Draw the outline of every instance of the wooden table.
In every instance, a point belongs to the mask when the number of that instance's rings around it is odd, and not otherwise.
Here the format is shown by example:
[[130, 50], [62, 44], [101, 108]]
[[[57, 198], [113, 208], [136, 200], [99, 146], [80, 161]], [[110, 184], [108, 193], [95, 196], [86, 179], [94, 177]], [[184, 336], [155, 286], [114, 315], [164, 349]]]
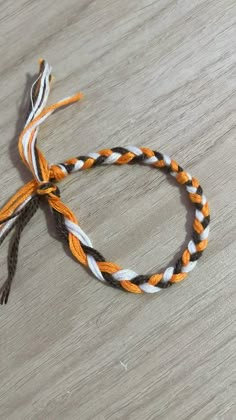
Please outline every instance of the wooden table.
[[[200, 180], [211, 206], [212, 222], [209, 248], [187, 280], [157, 295], [132, 295], [104, 286], [73, 260], [57, 239], [52, 218], [46, 204], [42, 206], [24, 232], [21, 243], [18, 268], [8, 305], [1, 308], [0, 387], [1, 419], [8, 420], [152, 420], [214, 419], [231, 420], [236, 419], [235, 325], [236, 211], [235, 188], [236, 138], [235, 114], [236, 97], [236, 0], [128, 0], [63, 0], [55, 2], [29, 0], [1, 1], [0, 22], [1, 62], [0, 66], [1, 164], [1, 205], [31, 176], [18, 157], [17, 139], [23, 127], [31, 83], [38, 70], [37, 61], [40, 56], [46, 58], [53, 67], [55, 76], [50, 103], [81, 90], [85, 93], [84, 101], [57, 113], [42, 126], [39, 136], [39, 143], [51, 163], [59, 162], [66, 158], [97, 151], [102, 148], [132, 144], [138, 146], [144, 145], [169, 155]], [[186, 194], [160, 172], [137, 166], [104, 167], [71, 176], [61, 183], [62, 198], [76, 213], [82, 226], [97, 248], [110, 260], [141, 273], [160, 271], [179, 256], [191, 234], [193, 213]], [[3, 244], [0, 255], [2, 283], [7, 273], [7, 245]]]

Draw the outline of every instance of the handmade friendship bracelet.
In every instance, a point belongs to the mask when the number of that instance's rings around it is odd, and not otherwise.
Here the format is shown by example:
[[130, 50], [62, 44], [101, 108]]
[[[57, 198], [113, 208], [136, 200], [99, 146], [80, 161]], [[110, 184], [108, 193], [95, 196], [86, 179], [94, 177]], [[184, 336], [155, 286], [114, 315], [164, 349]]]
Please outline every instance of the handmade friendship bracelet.
[[[51, 68], [47, 62], [40, 60], [39, 74], [31, 89], [31, 102], [25, 125], [18, 142], [18, 146], [21, 159], [33, 174], [33, 179], [21, 188], [0, 211], [0, 245], [14, 228], [14, 234], [9, 248], [8, 263], [8, 277], [0, 290], [0, 304], [7, 303], [12, 281], [16, 270], [19, 244], [22, 231], [39, 207], [40, 197], [46, 198], [54, 217], [58, 233], [62, 239], [66, 241], [74, 257], [82, 264], [91, 270], [95, 277], [101, 281], [134, 293], [155, 293], [185, 279], [187, 275], [196, 265], [198, 260], [207, 246], [208, 241], [210, 217], [208, 204], [198, 180], [185, 171], [173, 160], [164, 154], [143, 147], [139, 148], [134, 146], [112, 148], [71, 159], [57, 165], [49, 165], [43, 154], [37, 146], [37, 137], [40, 124], [46, 120], [55, 110], [80, 100], [84, 96], [80, 93], [60, 101], [46, 108], [46, 103], [49, 95], [51, 78]], [[193, 225], [193, 235], [181, 257], [174, 266], [169, 267], [162, 273], [157, 274], [139, 275], [130, 269], [122, 269], [119, 265], [107, 261], [93, 246], [89, 238], [81, 228], [74, 214], [61, 200], [60, 193], [56, 183], [71, 173], [99, 165], [114, 164], [122, 165], [129, 163], [136, 163], [148, 165], [152, 167], [164, 169], [174, 177], [179, 184], [185, 185], [188, 194], [196, 209]]]

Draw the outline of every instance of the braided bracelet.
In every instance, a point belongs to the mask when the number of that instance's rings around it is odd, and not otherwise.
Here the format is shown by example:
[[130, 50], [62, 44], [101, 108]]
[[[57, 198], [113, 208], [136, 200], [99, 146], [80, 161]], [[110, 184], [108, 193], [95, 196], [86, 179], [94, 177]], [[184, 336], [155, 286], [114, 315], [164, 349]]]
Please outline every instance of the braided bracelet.
[[[203, 251], [207, 246], [208, 241], [210, 217], [208, 204], [198, 180], [185, 171], [173, 160], [164, 154], [149, 149], [145, 147], [140, 148], [133, 146], [108, 149], [71, 159], [57, 165], [50, 165], [37, 145], [37, 137], [40, 124], [56, 110], [81, 99], [83, 95], [80, 93], [60, 101], [46, 108], [46, 103], [49, 95], [51, 80], [51, 68], [47, 62], [39, 60], [39, 74], [31, 89], [31, 101], [24, 128], [19, 138], [18, 146], [21, 159], [33, 174], [33, 179], [21, 188], [0, 211], [0, 245], [14, 228], [14, 234], [9, 248], [8, 263], [8, 277], [0, 291], [0, 304], [7, 303], [13, 278], [16, 270], [19, 243], [22, 231], [39, 207], [40, 198], [44, 197], [48, 202], [55, 220], [57, 230], [61, 239], [66, 241], [72, 254], [79, 262], [91, 270], [95, 277], [101, 281], [134, 293], [154, 293], [159, 291], [185, 279], [187, 275], [195, 266]], [[130, 269], [122, 269], [119, 265], [107, 261], [93, 246], [89, 238], [81, 228], [74, 214], [61, 200], [60, 193], [56, 183], [71, 173], [100, 165], [113, 164], [122, 165], [129, 163], [138, 163], [161, 169], [166, 169], [176, 180], [180, 184], [185, 185], [190, 199], [194, 204], [196, 209], [193, 225], [193, 235], [185, 250], [174, 266], [166, 268], [164, 272], [156, 274], [140, 275]]]

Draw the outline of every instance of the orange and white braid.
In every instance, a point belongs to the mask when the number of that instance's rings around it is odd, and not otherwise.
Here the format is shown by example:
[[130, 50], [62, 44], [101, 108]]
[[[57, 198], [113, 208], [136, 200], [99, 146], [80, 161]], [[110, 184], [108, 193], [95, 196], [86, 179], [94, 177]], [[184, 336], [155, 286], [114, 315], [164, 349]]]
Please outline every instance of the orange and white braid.
[[[149, 149], [145, 147], [128, 146], [101, 150], [97, 153], [90, 153], [85, 156], [70, 159], [62, 163], [50, 166], [37, 145], [37, 137], [40, 125], [56, 110], [81, 99], [83, 94], [79, 93], [48, 107], [46, 105], [50, 89], [51, 73], [51, 68], [45, 61], [41, 59], [39, 74], [31, 89], [31, 103], [25, 126], [19, 138], [18, 147], [21, 158], [33, 175], [33, 180], [23, 186], [3, 208], [0, 213], [0, 245], [10, 231], [15, 229], [15, 239], [11, 248], [8, 260], [8, 269], [9, 275], [1, 290], [1, 303], [7, 303], [12, 280], [15, 273], [20, 236], [26, 224], [37, 210], [40, 198], [45, 197], [52, 210], [60, 237], [67, 242], [71, 252], [78, 261], [91, 270], [95, 277], [101, 281], [134, 293], [155, 293], [185, 279], [187, 275], [196, 265], [208, 243], [210, 217], [208, 204], [198, 180], [185, 171], [173, 160], [166, 155]], [[75, 215], [61, 200], [60, 193], [56, 183], [71, 173], [101, 165], [115, 164], [119, 165], [135, 163], [148, 165], [154, 168], [164, 169], [175, 178], [178, 183], [185, 185], [189, 197], [195, 208], [195, 217], [193, 223], [193, 235], [181, 257], [174, 266], [166, 268], [163, 273], [140, 275], [130, 269], [122, 269], [119, 265], [107, 261], [93, 246], [91, 241], [79, 225]]]

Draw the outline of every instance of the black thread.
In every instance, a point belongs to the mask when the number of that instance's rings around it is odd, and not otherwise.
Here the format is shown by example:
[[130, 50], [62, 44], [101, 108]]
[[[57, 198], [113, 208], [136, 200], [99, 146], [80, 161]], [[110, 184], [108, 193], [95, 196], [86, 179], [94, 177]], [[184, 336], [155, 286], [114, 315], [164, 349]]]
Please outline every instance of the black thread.
[[39, 206], [39, 200], [38, 196], [35, 196], [27, 203], [22, 212], [19, 216], [15, 224], [15, 231], [12, 240], [10, 244], [8, 256], [8, 277], [0, 289], [0, 304], [2, 305], [7, 303], [9, 297], [11, 286], [15, 273], [17, 265], [18, 257], [19, 244], [21, 236], [21, 234], [25, 227], [36, 212]]

